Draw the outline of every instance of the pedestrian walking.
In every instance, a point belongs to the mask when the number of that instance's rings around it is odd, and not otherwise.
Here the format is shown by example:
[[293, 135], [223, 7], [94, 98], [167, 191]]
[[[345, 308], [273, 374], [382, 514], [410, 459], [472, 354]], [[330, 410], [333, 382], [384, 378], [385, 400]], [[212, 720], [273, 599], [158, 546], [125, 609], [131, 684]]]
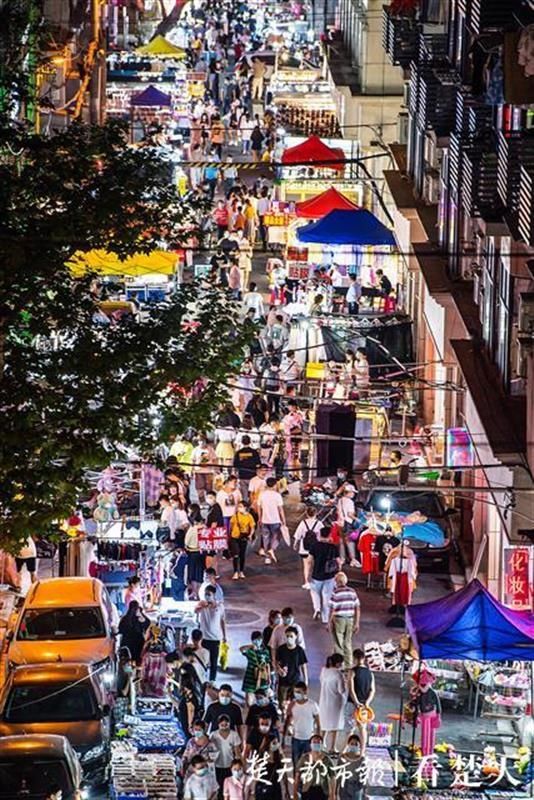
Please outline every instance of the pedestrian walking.
[[336, 774], [332, 760], [324, 750], [320, 733], [311, 737], [310, 744], [310, 752], [303, 754], [297, 763], [293, 788], [293, 800], [332, 800], [335, 796], [335, 780]]
[[303, 571], [303, 583], [302, 588], [308, 590], [311, 588], [310, 580], [313, 563], [308, 547], [316, 541], [323, 524], [317, 517], [317, 510], [315, 506], [309, 505], [306, 509], [306, 514], [305, 519], [301, 520], [294, 533], [294, 548], [298, 553], [302, 561]]
[[212, 587], [207, 587], [205, 593], [205, 600], [201, 600], [196, 606], [195, 610], [198, 615], [199, 623], [199, 627], [202, 633], [204, 647], [208, 650], [210, 657], [209, 680], [213, 682], [217, 676], [219, 653], [221, 642], [226, 642], [226, 630], [224, 606], [222, 602], [217, 602], [215, 598], [215, 589]]
[[333, 639], [335, 653], [343, 655], [345, 668], [350, 668], [352, 664], [352, 636], [359, 631], [360, 613], [360, 602], [356, 591], [348, 585], [348, 579], [346, 573], [339, 571], [335, 577], [335, 584], [329, 603], [330, 612], [329, 621], [329, 629]]
[[308, 688], [305, 682], [299, 681], [294, 685], [293, 696], [288, 705], [286, 712], [284, 724], [284, 738], [292, 728], [291, 747], [291, 752], [294, 768], [301, 756], [310, 751], [310, 739], [315, 734], [320, 735], [320, 727], [319, 708], [316, 702], [308, 697]]
[[261, 630], [252, 631], [251, 638], [251, 644], [243, 645], [240, 649], [241, 654], [246, 658], [247, 664], [243, 678], [242, 689], [245, 694], [248, 705], [253, 705], [256, 698], [255, 692], [258, 688], [266, 691], [270, 688], [271, 678], [271, 654], [269, 648], [264, 644]]
[[341, 755], [339, 762], [339, 772], [344, 775], [344, 780], [339, 782], [337, 786], [337, 800], [363, 800], [365, 787], [365, 765], [363, 760], [360, 740], [357, 735], [352, 734], [347, 738], [347, 743]]
[[211, 733], [209, 740], [216, 748], [216, 755], [214, 763], [216, 778], [221, 794], [225, 780], [231, 776], [231, 765], [234, 759], [239, 758], [242, 746], [241, 739], [237, 731], [231, 729], [230, 724], [230, 717], [226, 714], [221, 714], [218, 719], [217, 730]]
[[128, 648], [132, 659], [137, 665], [140, 665], [142, 653], [145, 642], [146, 633], [150, 625], [150, 621], [136, 600], [132, 600], [129, 604], [128, 608], [125, 614], [121, 619], [119, 623], [118, 630], [121, 637], [121, 647]]
[[335, 582], [334, 577], [339, 570], [340, 564], [339, 551], [337, 546], [333, 544], [330, 538], [330, 530], [328, 526], [324, 526], [320, 531], [318, 540], [310, 543], [309, 552], [313, 562], [311, 573], [310, 590], [314, 613], [312, 617], [316, 620], [320, 619], [324, 624], [328, 624], [329, 618], [329, 605]]
[[[373, 673], [366, 664], [364, 651], [356, 648], [353, 652], [353, 666], [351, 678], [349, 681], [349, 693], [356, 710], [361, 707], [370, 707], [375, 694], [375, 682]], [[362, 753], [365, 752], [367, 740], [367, 723], [359, 717], [355, 717], [361, 744]]]
[[242, 500], [238, 504], [236, 514], [233, 515], [230, 521], [230, 531], [229, 548], [233, 561], [233, 570], [234, 568], [233, 580], [245, 579], [245, 572], [246, 552], [248, 544], [253, 538], [256, 525], [255, 521], [246, 504]]
[[308, 659], [304, 649], [297, 642], [298, 631], [295, 627], [291, 626], [286, 628], [285, 637], [285, 643], [279, 646], [276, 651], [276, 670], [278, 674], [278, 702], [282, 710], [290, 692], [294, 690], [296, 684], [301, 681], [308, 684], [308, 676], [307, 667]]
[[324, 734], [324, 742], [327, 752], [335, 751], [339, 734], [343, 731], [345, 724], [345, 710], [348, 694], [348, 690], [343, 671], [343, 657], [338, 654], [333, 654], [327, 658], [325, 667], [321, 668], [320, 679], [320, 690], [319, 711], [321, 727]]
[[281, 535], [282, 525], [286, 525], [286, 521], [282, 496], [275, 488], [277, 482], [275, 478], [271, 477], [266, 479], [266, 488], [260, 495], [258, 501], [258, 508], [259, 518], [258, 523], [262, 532], [262, 548], [258, 551], [260, 556], [265, 556], [265, 564], [270, 564], [277, 561], [275, 552], [278, 547]]

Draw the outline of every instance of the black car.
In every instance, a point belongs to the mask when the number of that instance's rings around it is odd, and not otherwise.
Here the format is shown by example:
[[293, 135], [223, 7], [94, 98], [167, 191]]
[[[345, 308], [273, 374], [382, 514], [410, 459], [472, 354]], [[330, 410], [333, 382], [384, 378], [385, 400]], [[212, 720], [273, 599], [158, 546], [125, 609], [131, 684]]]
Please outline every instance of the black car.
[[445, 539], [444, 544], [440, 546], [434, 546], [410, 537], [410, 546], [417, 556], [418, 567], [420, 571], [448, 573], [451, 550], [454, 546], [454, 536], [451, 518], [455, 511], [447, 507], [441, 493], [437, 491], [421, 490], [409, 491], [392, 487], [390, 490], [374, 489], [370, 491], [363, 507], [365, 512], [373, 510], [382, 514], [390, 509], [392, 513], [399, 512], [410, 514], [418, 511], [423, 515], [438, 523], [443, 532]]

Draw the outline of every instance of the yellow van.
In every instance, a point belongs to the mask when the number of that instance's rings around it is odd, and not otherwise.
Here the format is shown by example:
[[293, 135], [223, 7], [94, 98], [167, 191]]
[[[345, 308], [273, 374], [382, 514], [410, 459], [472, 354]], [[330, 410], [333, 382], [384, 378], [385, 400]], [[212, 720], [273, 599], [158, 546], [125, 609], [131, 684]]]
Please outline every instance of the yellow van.
[[115, 666], [116, 640], [114, 630], [117, 622], [116, 613], [105, 587], [99, 579], [79, 577], [66, 577], [41, 580], [34, 583], [29, 590], [14, 628], [8, 632], [7, 670], [23, 665], [57, 662], [72, 662], [89, 664], [99, 668], [99, 674], [103, 676], [108, 666], [112, 676]]

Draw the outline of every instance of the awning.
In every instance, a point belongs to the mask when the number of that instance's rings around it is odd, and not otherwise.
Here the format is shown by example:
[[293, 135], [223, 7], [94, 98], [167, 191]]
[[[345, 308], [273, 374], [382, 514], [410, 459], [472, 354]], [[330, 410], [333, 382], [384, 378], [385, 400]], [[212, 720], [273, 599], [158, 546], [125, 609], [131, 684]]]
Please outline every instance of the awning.
[[345, 152], [340, 148], [332, 148], [325, 144], [318, 136], [313, 136], [298, 145], [286, 149], [282, 155], [282, 163], [286, 165], [297, 164], [309, 164], [318, 167], [323, 167], [339, 171], [344, 171], [345, 165]]
[[409, 606], [406, 610], [406, 625], [421, 659], [443, 658], [448, 659], [464, 659], [481, 661], [525, 660], [534, 661], [534, 615], [530, 612], [513, 610], [500, 603], [476, 578], [462, 589], [435, 601]]
[[296, 203], [295, 209], [297, 217], [312, 219], [318, 219], [324, 216], [333, 210], [357, 210], [359, 207], [348, 198], [333, 187], [322, 193], [302, 202]]
[[396, 242], [392, 232], [384, 225], [370, 212], [364, 209], [356, 210], [334, 210], [321, 219], [298, 229], [297, 236], [299, 241], [305, 243], [311, 243], [365, 246], [394, 246]]
[[149, 86], [145, 90], [134, 96], [131, 100], [131, 106], [160, 107], [171, 107], [171, 96], [161, 91], [153, 86]]
[[161, 58], [169, 58], [182, 59], [186, 57], [186, 52], [181, 48], [171, 43], [163, 35], [157, 35], [147, 44], [137, 48], [135, 52], [140, 55], [151, 56]]
[[104, 250], [92, 250], [87, 252], [78, 251], [67, 264], [75, 277], [80, 277], [92, 271], [102, 275], [117, 275], [129, 277], [140, 277], [151, 274], [172, 275], [176, 269], [177, 255], [172, 252], [157, 250], [150, 253], [138, 253], [129, 257], [122, 262], [117, 254], [108, 252]]

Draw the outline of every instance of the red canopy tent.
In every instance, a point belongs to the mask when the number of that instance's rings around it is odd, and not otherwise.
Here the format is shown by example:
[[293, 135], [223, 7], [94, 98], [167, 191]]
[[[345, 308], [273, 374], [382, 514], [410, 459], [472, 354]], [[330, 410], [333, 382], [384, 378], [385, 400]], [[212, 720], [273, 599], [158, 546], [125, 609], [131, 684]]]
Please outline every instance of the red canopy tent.
[[328, 190], [305, 201], [296, 203], [295, 208], [297, 217], [311, 219], [318, 219], [334, 210], [358, 210], [358, 206], [332, 186]]
[[[300, 144], [286, 149], [282, 155], [282, 163], [287, 165], [304, 163], [320, 167], [324, 167], [339, 171], [344, 171], [345, 164], [344, 162], [345, 156], [344, 151], [340, 148], [332, 148], [325, 144], [318, 136], [312, 136]], [[329, 163], [327, 162], [337, 161], [337, 163]]]

